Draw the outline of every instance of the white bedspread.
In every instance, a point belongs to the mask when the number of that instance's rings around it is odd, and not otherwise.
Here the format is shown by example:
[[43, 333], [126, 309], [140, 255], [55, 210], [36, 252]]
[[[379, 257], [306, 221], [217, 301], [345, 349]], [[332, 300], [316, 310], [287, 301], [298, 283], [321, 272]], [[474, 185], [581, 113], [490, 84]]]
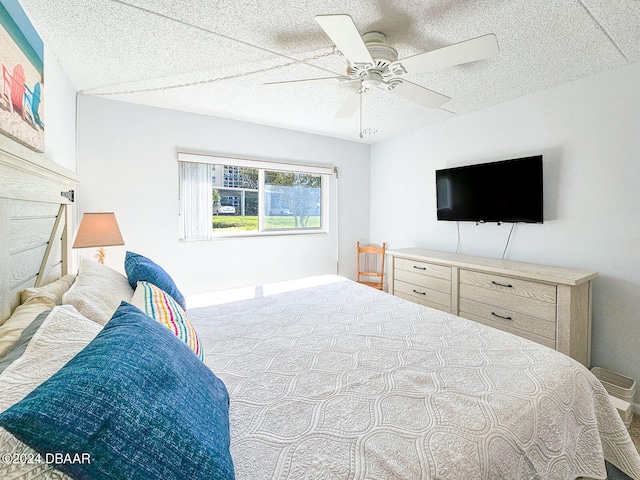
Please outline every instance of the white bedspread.
[[231, 397], [232, 453], [238, 480], [281, 479], [495, 479], [572, 479], [578, 476], [606, 478], [603, 457], [635, 478], [640, 478], [640, 458], [604, 389], [586, 368], [560, 353], [512, 335], [458, 317], [423, 307], [336, 276], [315, 278], [320, 286], [297, 289], [292, 282], [248, 290], [255, 298], [224, 303], [221, 296], [213, 297], [217, 305], [189, 309], [190, 318], [202, 341], [210, 368], [227, 384]]

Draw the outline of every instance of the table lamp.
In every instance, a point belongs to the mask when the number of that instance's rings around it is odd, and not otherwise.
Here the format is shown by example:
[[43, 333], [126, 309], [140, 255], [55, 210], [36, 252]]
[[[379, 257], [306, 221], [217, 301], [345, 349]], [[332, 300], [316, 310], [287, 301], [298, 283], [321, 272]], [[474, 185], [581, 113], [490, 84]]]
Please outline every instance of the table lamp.
[[99, 247], [98, 252], [95, 256], [98, 260], [98, 262], [104, 264], [104, 260], [106, 255], [104, 247], [108, 246], [125, 245], [114, 214], [113, 212], [100, 212], [98, 213], [84, 213], [72, 248], [80, 248]]

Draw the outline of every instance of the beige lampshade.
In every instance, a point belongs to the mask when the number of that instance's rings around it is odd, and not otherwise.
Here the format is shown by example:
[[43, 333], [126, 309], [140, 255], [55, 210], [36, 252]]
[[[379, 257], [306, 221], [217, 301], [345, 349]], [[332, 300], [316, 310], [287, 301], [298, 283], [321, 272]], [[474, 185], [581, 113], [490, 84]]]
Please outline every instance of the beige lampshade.
[[125, 245], [114, 214], [113, 212], [101, 212], [99, 213], [85, 213], [81, 221], [73, 246], [73, 248], [103, 247], [106, 246]]

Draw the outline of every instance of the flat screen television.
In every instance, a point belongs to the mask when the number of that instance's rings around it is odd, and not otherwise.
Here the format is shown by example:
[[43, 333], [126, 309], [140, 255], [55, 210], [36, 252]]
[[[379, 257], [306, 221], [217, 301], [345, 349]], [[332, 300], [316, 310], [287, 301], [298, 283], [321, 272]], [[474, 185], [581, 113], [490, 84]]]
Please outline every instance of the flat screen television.
[[528, 157], [445, 169], [436, 171], [437, 212], [437, 220], [488, 222], [510, 222], [543, 223], [543, 162], [542, 155]]

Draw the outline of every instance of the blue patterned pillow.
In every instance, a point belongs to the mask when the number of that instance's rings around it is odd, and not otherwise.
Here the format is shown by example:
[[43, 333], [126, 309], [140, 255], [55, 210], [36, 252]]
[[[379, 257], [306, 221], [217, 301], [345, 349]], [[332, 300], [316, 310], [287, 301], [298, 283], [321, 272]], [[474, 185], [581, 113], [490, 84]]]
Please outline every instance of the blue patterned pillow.
[[139, 254], [127, 251], [125, 259], [125, 270], [129, 283], [135, 291], [138, 281], [146, 281], [158, 287], [166, 292], [186, 311], [186, 303], [184, 297], [169, 274], [153, 261]]
[[234, 479], [234, 470], [229, 450], [228, 395], [225, 385], [192, 353], [188, 346], [166, 328], [133, 306], [123, 302], [109, 322], [90, 344], [60, 370], [21, 401], [0, 414], [0, 425], [44, 456], [48, 454], [63, 461], [52, 466], [74, 478], [160, 479], [165, 480]]

